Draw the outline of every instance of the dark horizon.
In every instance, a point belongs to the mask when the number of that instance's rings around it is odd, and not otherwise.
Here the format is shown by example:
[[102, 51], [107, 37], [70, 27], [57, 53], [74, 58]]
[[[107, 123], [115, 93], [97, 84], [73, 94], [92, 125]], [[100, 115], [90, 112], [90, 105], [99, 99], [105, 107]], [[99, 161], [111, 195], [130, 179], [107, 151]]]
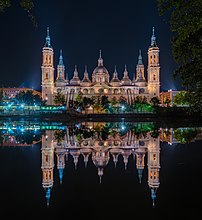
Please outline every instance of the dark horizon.
[[158, 13], [156, 1], [136, 1], [118, 2], [114, 0], [110, 1], [93, 1], [89, 0], [85, 1], [69, 1], [61, 0], [59, 4], [52, 0], [45, 0], [42, 2], [36, 0], [33, 14], [35, 15], [38, 25], [36, 29], [25, 13], [19, 6], [14, 4], [11, 8], [1, 15], [0, 25], [3, 31], [0, 37], [2, 44], [0, 56], [1, 62], [1, 86], [8, 87], [29, 87], [40, 91], [41, 79], [41, 73], [42, 49], [45, 43], [46, 31], [46, 27], [50, 28], [51, 43], [54, 50], [54, 56], [55, 76], [59, 57], [59, 49], [63, 50], [64, 63], [70, 80], [72, 76], [76, 64], [79, 72], [79, 77], [83, 79], [84, 67], [87, 64], [89, 76], [97, 65], [100, 48], [104, 60], [104, 64], [109, 71], [111, 77], [114, 70], [115, 64], [120, 78], [122, 78], [124, 67], [126, 63], [130, 78], [135, 74], [139, 50], [142, 49], [142, 55], [145, 68], [145, 75], [147, 78], [147, 51], [149, 46], [152, 33], [152, 27], [155, 26], [155, 33], [157, 40], [157, 44], [160, 50], [160, 67], [161, 91], [172, 89], [180, 89], [179, 82], [172, 79], [172, 75], [176, 65], [172, 57], [170, 40], [172, 35], [169, 29], [169, 26], [164, 17], [160, 17]]

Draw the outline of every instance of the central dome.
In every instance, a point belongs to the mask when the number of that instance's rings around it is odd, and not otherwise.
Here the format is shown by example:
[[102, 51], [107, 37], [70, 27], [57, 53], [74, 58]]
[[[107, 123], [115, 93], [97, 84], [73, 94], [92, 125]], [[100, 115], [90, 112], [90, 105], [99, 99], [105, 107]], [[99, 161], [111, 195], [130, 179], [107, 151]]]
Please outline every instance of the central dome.
[[107, 69], [103, 66], [98, 66], [94, 69], [93, 74], [109, 74]]
[[101, 82], [105, 83], [109, 83], [109, 74], [108, 70], [104, 67], [103, 62], [103, 60], [101, 56], [101, 50], [100, 52], [100, 56], [98, 60], [98, 65], [94, 70], [92, 75], [92, 79], [93, 83], [97, 82], [101, 83]]

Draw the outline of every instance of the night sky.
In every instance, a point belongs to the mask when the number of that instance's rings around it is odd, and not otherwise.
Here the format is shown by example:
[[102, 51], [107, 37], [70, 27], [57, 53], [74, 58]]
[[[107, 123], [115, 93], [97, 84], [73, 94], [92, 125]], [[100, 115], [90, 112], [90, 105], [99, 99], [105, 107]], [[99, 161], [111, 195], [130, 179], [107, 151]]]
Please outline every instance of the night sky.
[[[160, 49], [160, 60], [161, 70], [160, 74], [161, 82], [161, 91], [172, 89], [179, 89], [179, 84], [171, 78], [176, 65], [172, 57], [170, 40], [172, 35], [169, 29], [168, 20], [164, 17], [160, 17], [158, 13], [156, 0], [127, 0], [123, 1], [111, 0], [58, 0], [42, 0], [44, 1], [35, 0], [35, 7], [33, 12], [38, 23], [38, 27], [34, 27], [31, 21], [23, 10], [16, 3], [1, 15], [0, 24], [1, 28], [0, 41], [0, 46], [1, 86], [8, 87], [16, 86], [14, 87], [24, 86], [40, 90], [41, 80], [41, 66], [42, 56], [41, 52], [45, 42], [46, 32], [46, 28], [50, 27], [51, 43], [54, 49], [54, 57], [55, 69], [58, 62], [59, 50], [63, 50], [64, 63], [70, 80], [72, 78], [75, 63], [77, 65], [80, 78], [83, 78], [84, 66], [88, 66], [89, 76], [97, 65], [97, 61], [100, 48], [102, 51], [102, 56], [104, 60], [104, 64], [109, 71], [111, 76], [114, 71], [115, 64], [120, 78], [122, 78], [125, 63], [131, 79], [136, 69], [139, 48], [142, 50], [143, 62], [147, 70], [147, 51], [149, 46], [152, 33], [152, 27], [155, 26], [155, 34], [157, 38], [157, 44]], [[145, 77], [147, 75], [145, 70]]]

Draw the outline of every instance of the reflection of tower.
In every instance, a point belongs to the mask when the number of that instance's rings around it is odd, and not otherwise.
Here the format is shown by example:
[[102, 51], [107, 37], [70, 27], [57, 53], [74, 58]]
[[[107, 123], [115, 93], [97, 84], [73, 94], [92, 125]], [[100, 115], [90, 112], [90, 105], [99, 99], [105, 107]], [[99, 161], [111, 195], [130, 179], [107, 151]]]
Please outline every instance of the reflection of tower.
[[42, 171], [42, 185], [46, 192], [47, 207], [48, 206], [49, 206], [50, 197], [51, 193], [51, 189], [53, 185], [53, 177], [54, 159], [54, 154], [53, 137], [53, 131], [46, 131], [46, 134], [42, 136], [42, 163], [41, 167]]
[[136, 162], [136, 166], [138, 173], [139, 181], [141, 184], [142, 174], [144, 169], [145, 163], [144, 164], [145, 156], [147, 149], [144, 142], [143, 141], [139, 141], [139, 145], [135, 148]]
[[65, 159], [66, 151], [65, 146], [61, 144], [62, 145], [56, 145], [55, 150], [56, 155], [57, 159], [57, 167], [59, 174], [60, 183], [62, 183], [63, 176], [63, 172], [65, 167]]
[[156, 192], [158, 188], [160, 183], [159, 180], [160, 161], [160, 142], [159, 137], [155, 138], [153, 138], [151, 137], [148, 144], [148, 184], [151, 190], [151, 195], [153, 202], [153, 206], [155, 206], [155, 204]]

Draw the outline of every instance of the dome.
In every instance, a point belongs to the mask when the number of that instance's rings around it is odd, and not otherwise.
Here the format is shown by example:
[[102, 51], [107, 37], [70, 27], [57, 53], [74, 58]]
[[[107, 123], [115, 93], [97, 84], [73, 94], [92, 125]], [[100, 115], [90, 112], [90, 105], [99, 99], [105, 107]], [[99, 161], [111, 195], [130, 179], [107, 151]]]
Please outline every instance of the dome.
[[103, 60], [101, 56], [101, 50], [100, 52], [100, 56], [98, 60], [98, 65], [94, 70], [92, 76], [92, 82], [95, 83], [109, 83], [109, 74], [108, 70], [104, 67], [103, 62]]
[[101, 151], [97, 151], [92, 153], [92, 158], [93, 162], [97, 168], [101, 168], [105, 167], [108, 163], [109, 159], [109, 152], [106, 152], [102, 150]]
[[125, 69], [123, 75], [123, 79], [122, 77], [121, 84], [124, 85], [131, 85], [132, 83], [132, 82], [129, 77], [128, 74], [127, 68], [125, 64]]
[[75, 65], [75, 69], [73, 77], [70, 81], [70, 85], [79, 85], [80, 84], [80, 80], [78, 76], [78, 73], [77, 68]]
[[107, 69], [103, 66], [98, 66], [94, 69], [93, 74], [100, 74], [98, 73], [103, 74], [104, 73], [105, 74], [109, 74]]

